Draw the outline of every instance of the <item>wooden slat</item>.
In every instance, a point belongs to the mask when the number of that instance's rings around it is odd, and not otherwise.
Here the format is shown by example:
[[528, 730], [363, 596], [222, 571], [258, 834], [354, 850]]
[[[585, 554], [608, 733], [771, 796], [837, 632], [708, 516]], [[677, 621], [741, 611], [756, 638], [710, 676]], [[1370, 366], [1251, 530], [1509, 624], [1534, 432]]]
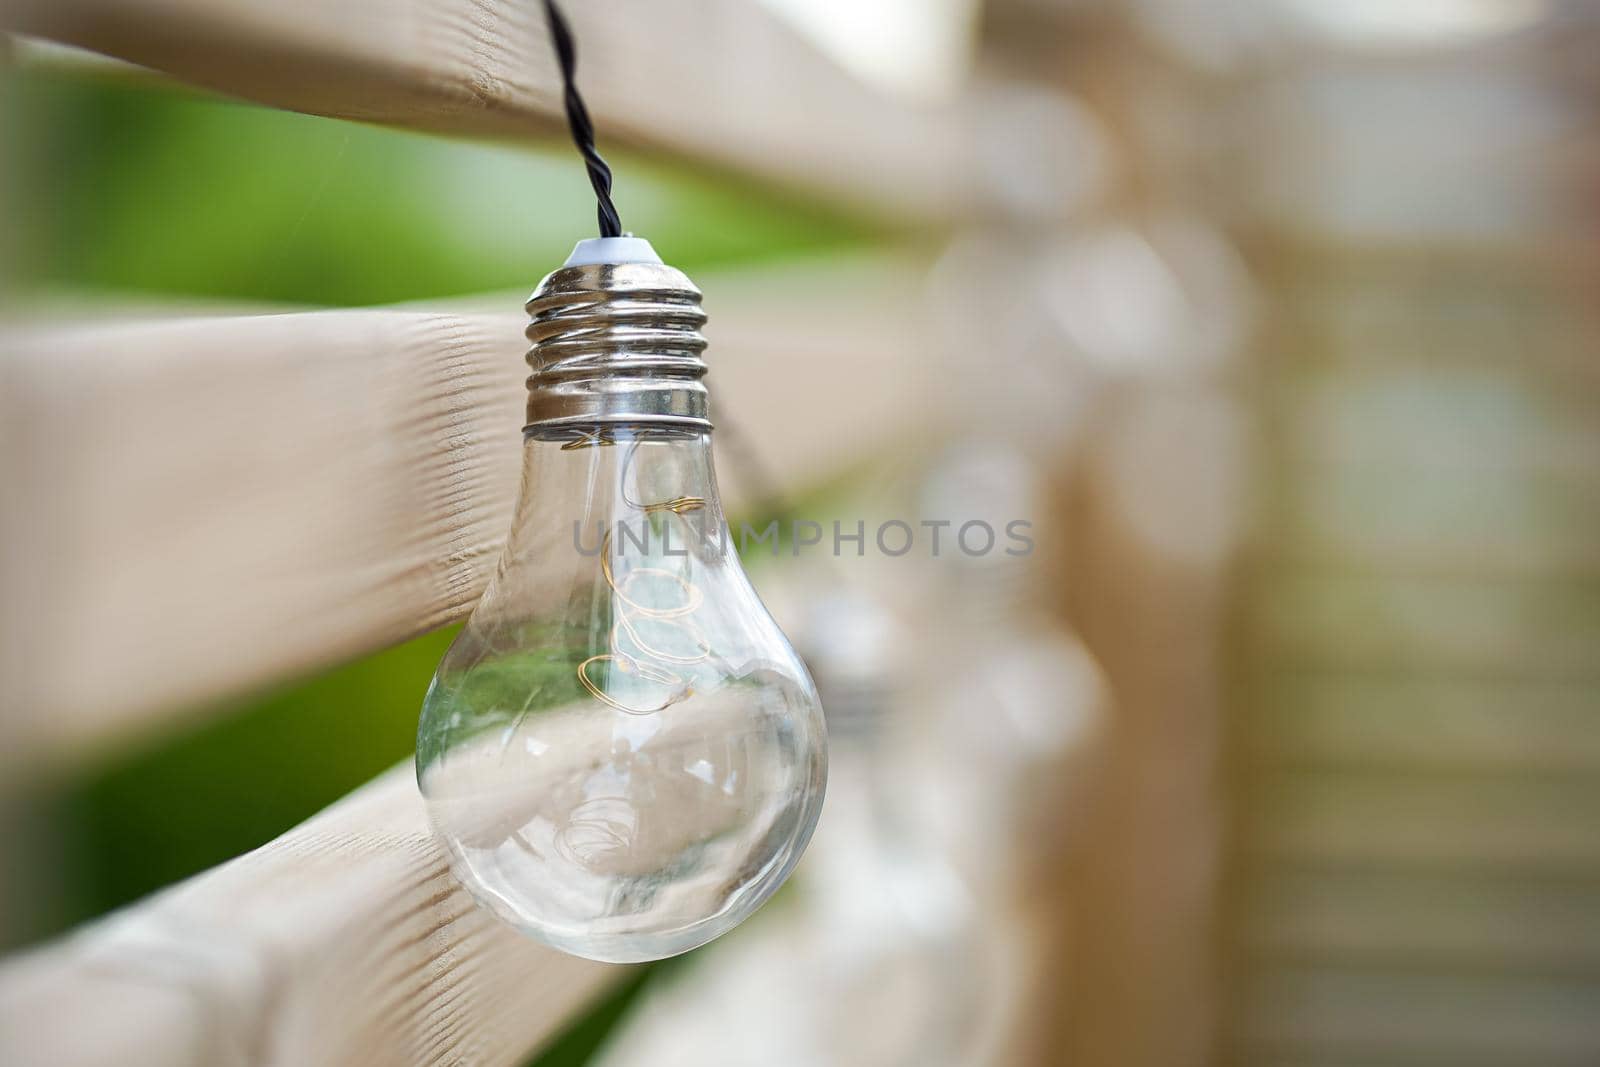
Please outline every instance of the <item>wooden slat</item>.
[[[1259, 232], [1245, 244], [1273, 282], [1269, 293], [1274, 311], [1267, 348], [1286, 354], [1273, 374], [1292, 390], [1267, 399], [1317, 399], [1302, 387], [1340, 390], [1339, 378], [1346, 376], [1356, 391], [1371, 394], [1373, 385], [1436, 372], [1451, 393], [1471, 379], [1521, 383], [1525, 388], [1563, 390], [1580, 399], [1600, 386], [1600, 367], [1591, 355], [1600, 313], [1589, 299], [1600, 271], [1580, 228], [1573, 228], [1570, 242], [1547, 241], [1534, 246], [1417, 246], [1394, 242], [1347, 247], [1297, 243], [1280, 234]], [[1403, 447], [1410, 449], [1444, 432], [1430, 427]], [[1382, 447], [1397, 444], [1408, 435], [1392, 432], [1376, 436]], [[1521, 445], [1542, 449], [1535, 433], [1523, 435]], [[1480, 408], [1479, 421], [1496, 421], [1492, 409]], [[1283, 424], [1302, 413], [1285, 409]], [[1436, 398], [1423, 394], [1420, 404], [1436, 403]], [[1325, 435], [1326, 423], [1314, 429]]]
[[1297, 469], [1277, 492], [1269, 537], [1275, 560], [1380, 568], [1412, 576], [1436, 574], [1570, 579], [1600, 575], [1600, 547], [1590, 533], [1600, 524], [1600, 404], [1580, 388], [1536, 389], [1523, 377], [1520, 364], [1492, 370], [1480, 367], [1422, 368], [1397, 359], [1392, 366], [1281, 371], [1273, 417], [1279, 428], [1278, 461]]
[[1246, 800], [1247, 855], [1260, 862], [1397, 871], [1437, 871], [1522, 872], [1531, 877], [1593, 878], [1600, 873], [1600, 838], [1580, 814], [1600, 810], [1600, 787], [1585, 779], [1565, 780], [1296, 772], [1267, 778]]
[[1330, 569], [1309, 573], [1305, 569], [1270, 574], [1270, 589], [1262, 594], [1254, 612], [1263, 650], [1285, 665], [1322, 670], [1344, 669], [1352, 672], [1455, 673], [1471, 678], [1593, 681], [1600, 673], [1594, 650], [1600, 647], [1600, 586], [1589, 580], [1412, 576]]
[[234, 689], [266, 682], [398, 640], [455, 618], [477, 595], [507, 524], [517, 465], [521, 346], [517, 316], [476, 317], [404, 312], [335, 312], [93, 327], [12, 338], [5, 367], [6, 476], [17, 506], [7, 509], [1, 573], [14, 591], [3, 616], [8, 675], [19, 684], [8, 696], [14, 753], [29, 758], [115, 735], [151, 715]]
[[1309, 961], [1463, 972], [1503, 971], [1600, 977], [1600, 926], [1593, 922], [1593, 883], [1582, 881], [1541, 880], [1505, 870], [1485, 877], [1472, 877], [1318, 870], [1314, 873], [1279, 873], [1267, 877], [1252, 892], [1253, 901], [1243, 930], [1250, 953], [1262, 959], [1282, 962]]
[[1086, 446], [1077, 501], [1083, 515], [1073, 533], [1068, 584], [1085, 641], [1107, 675], [1113, 700], [1099, 790], [1085, 816], [1084, 861], [1072, 883], [1072, 971], [1068, 1062], [1152, 1067], [1208, 1063], [1217, 1013], [1214, 952], [1221, 801], [1217, 764], [1227, 578], [1242, 526], [1244, 493], [1243, 428], [1239, 409], [1221, 388], [1188, 382], [1127, 395]]
[[[508, 296], [504, 314], [346, 311], [87, 326], [63, 331], [25, 330], [0, 339], [0, 464], [10, 497], [0, 514], [1, 654], [7, 683], [4, 760], [14, 767], [65, 758], [165, 722], [202, 701], [346, 659], [462, 617], [479, 594], [507, 529], [519, 471], [525, 348], [519, 298]], [[918, 272], [911, 265], [875, 260], [699, 280], [709, 295], [713, 412], [786, 488], [802, 487], [926, 426], [931, 394], [915, 332]], [[741, 482], [737, 463], [722, 464], [731, 495], [761, 489]]]
[[[582, 88], [606, 143], [633, 141], [852, 203], [901, 221], [943, 217], [953, 211], [960, 189], [957, 127], [947, 112], [893, 99], [853, 79], [761, 5], [739, 0], [586, 0], [566, 5], [580, 44]], [[559, 85], [540, 3], [524, 0], [16, 0], [0, 11], [8, 27], [145, 65], [189, 82], [280, 108], [444, 132], [522, 138], [560, 129]]]
[[1600, 1055], [1600, 985], [1517, 977], [1438, 974], [1393, 974], [1358, 970], [1315, 970], [1280, 968], [1259, 973], [1244, 994], [1252, 1018], [1244, 1033], [1246, 1047], [1257, 1054], [1246, 1062], [1367, 1064], [1391, 1062], [1476, 1067], [1514, 1063], [1534, 1067], [1592, 1065]]
[[1335, 674], [1279, 672], [1262, 679], [1248, 725], [1250, 758], [1264, 767], [1364, 769], [1405, 774], [1440, 772], [1551, 776], [1600, 773], [1600, 731], [1595, 730], [1596, 700], [1592, 684], [1465, 680], [1447, 677], [1410, 677], [1379, 674], [1353, 678]]
[[542, 947], [493, 920], [453, 880], [429, 830], [409, 764], [392, 771], [281, 839], [0, 968], [0, 1063], [81, 1066], [137, 1062], [200, 1067], [344, 1064], [516, 1064], [625, 969], [582, 961]]

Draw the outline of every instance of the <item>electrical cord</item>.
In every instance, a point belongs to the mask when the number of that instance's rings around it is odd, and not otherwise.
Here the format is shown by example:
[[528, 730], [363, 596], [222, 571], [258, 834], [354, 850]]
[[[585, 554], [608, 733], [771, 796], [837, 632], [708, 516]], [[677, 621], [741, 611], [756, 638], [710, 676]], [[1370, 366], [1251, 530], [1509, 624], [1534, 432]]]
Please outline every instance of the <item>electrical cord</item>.
[[611, 196], [612, 172], [595, 147], [595, 131], [584, 101], [575, 84], [576, 62], [576, 47], [570, 26], [554, 0], [544, 0], [550, 33], [563, 78], [565, 108], [572, 137], [584, 160], [597, 200], [597, 213], [600, 235], [607, 238], [622, 236], [620, 218]]
[[[598, 201], [597, 212], [601, 237], [622, 236], [620, 218], [611, 196], [612, 172], [595, 147], [595, 130], [583, 99], [575, 84], [576, 46], [570, 25], [554, 0], [544, 0], [549, 29], [563, 78], [565, 107], [572, 137], [585, 162]], [[765, 513], [777, 518], [792, 518], [792, 511], [776, 479], [748, 446], [732, 448], [745, 480], [751, 487]], [[603, 433], [564, 445], [568, 448], [611, 443]], [[725, 416], [719, 420], [725, 437], [743, 437]]]

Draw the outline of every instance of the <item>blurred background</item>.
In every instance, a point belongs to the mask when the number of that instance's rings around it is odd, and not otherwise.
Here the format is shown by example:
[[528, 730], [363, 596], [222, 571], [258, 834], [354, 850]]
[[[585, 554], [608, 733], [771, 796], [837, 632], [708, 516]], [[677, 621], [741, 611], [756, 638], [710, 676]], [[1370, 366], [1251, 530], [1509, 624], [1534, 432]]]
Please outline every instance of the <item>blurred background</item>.
[[[751, 555], [752, 581], [813, 670], [828, 711], [834, 765], [823, 825], [791, 885], [745, 927], [690, 956], [634, 970], [523, 1061], [544, 1066], [1078, 1064], [1087, 1067], [1547, 1067], [1600, 1063], [1600, 6], [1576, 0], [766, 0], [767, 13], [872, 92], [956, 116], [961, 211], [939, 224], [909, 221], [674, 154], [607, 145], [625, 220], [706, 291], [715, 390], [723, 302], [829, 322], [815, 280], [907, 279], [874, 294], [886, 347], [913, 352], [915, 427], [878, 441], [810, 415], [849, 447], [825, 472], [792, 464], [770, 427], [729, 400], [717, 408], [720, 473], [746, 520], [1028, 519], [1038, 546], [1030, 556]], [[10, 38], [1, 98], [6, 343], [53, 324], [405, 304], [519, 308], [524, 294], [590, 230], [593, 206], [579, 163], [555, 129], [540, 146], [451, 139], [267, 108], [203, 92], [149, 71], [25, 35]], [[412, 753], [420, 697], [454, 630], [449, 626], [285, 684], [245, 687], [71, 758], [15, 770], [1, 794], [4, 946], [21, 952], [274, 839]], [[49, 606], [27, 581], [32, 497], [18, 490], [5, 530], [9, 637], [30, 631]], [[818, 370], [796, 359], [737, 369], [764, 341], [747, 327], [731, 336], [729, 372], [769, 393]], [[39, 464], [14, 392], [7, 471]], [[31, 715], [24, 685], [0, 707], [0, 733]], [[879, 386], [858, 410], [906, 402]], [[170, 623], [152, 602], [143, 636]], [[152, 470], [150, 491], [185, 491]]]

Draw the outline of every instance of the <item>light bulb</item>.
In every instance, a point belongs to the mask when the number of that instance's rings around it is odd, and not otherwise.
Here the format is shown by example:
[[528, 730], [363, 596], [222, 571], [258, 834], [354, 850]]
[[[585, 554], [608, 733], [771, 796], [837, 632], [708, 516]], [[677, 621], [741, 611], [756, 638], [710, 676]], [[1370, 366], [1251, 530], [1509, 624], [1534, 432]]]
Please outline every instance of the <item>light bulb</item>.
[[636, 238], [583, 241], [566, 266], [547, 277], [528, 303], [531, 375], [521, 495], [509, 541], [480, 602], [439, 666], [422, 708], [417, 750], [417, 779], [457, 877], [482, 904], [522, 931], [568, 953], [609, 962], [636, 962], [676, 955], [712, 940], [754, 912], [783, 882], [801, 855], [820, 814], [828, 764], [821, 707], [806, 669], [758, 599], [729, 544], [712, 465], [698, 290]]

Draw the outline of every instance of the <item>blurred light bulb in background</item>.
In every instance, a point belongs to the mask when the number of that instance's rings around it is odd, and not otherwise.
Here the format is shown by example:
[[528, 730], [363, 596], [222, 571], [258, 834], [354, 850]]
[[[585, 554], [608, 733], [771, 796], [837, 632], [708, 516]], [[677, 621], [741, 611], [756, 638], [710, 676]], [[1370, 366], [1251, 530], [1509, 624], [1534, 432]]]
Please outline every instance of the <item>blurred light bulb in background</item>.
[[[918, 847], [944, 855], [972, 892], [989, 902], [1023, 896], [1058, 880], [1079, 820], [1093, 795], [1093, 769], [1103, 747], [1109, 700], [1103, 673], [1087, 649], [1044, 608], [1047, 586], [1034, 561], [992, 553], [973, 557], [956, 552], [925, 581], [930, 603], [960, 604], [927, 632], [920, 660], [903, 695], [907, 711], [889, 717], [877, 774], [896, 788], [886, 802], [904, 809], [903, 824], [932, 836]], [[1018, 450], [968, 437], [931, 461], [921, 491], [924, 513], [977, 517], [1000, 529], [1011, 516], [1035, 514], [1043, 483], [1038, 469]]]
[[983, 1062], [987, 998], [1003, 983], [973, 895], [944, 855], [927, 847], [929, 838], [904, 824], [906, 813], [898, 795], [902, 780], [881, 773], [895, 711], [920, 719], [920, 710], [897, 700], [897, 689], [917, 672], [908, 667], [911, 635], [859, 582], [849, 585], [812, 577], [799, 639], [826, 699], [835, 770], [833, 795], [812, 856], [801, 870], [810, 909], [809, 955], [816, 971], [829, 976], [822, 998], [813, 993], [812, 1062], [847, 1067], [905, 1064], [939, 1067]]
[[546, 278], [529, 302], [532, 375], [521, 494], [511, 535], [485, 594], [437, 670], [419, 724], [417, 774], [435, 829], [448, 847], [454, 871], [475, 897], [508, 923], [566, 952], [611, 963], [673, 956], [710, 941], [753, 913], [790, 874], [818, 822], [826, 778], [825, 730], [816, 691], [802, 664], [755, 594], [730, 546], [712, 467], [698, 290], [638, 239], [583, 241], [566, 266]]
[[829, 712], [830, 773], [828, 807], [781, 913], [759, 919], [659, 986], [653, 985], [618, 1033], [609, 1037], [600, 1067], [874, 1067], [915, 1064], [919, 1067], [963, 1067], [994, 1062], [985, 1044], [985, 1006], [1006, 984], [991, 950], [995, 940], [970, 893], [941, 856], [915, 847], [927, 838], [885, 821], [877, 780], [878, 740], [902, 682], [907, 632], [876, 597], [831, 559], [810, 565], [797, 561], [772, 576], [773, 606], [811, 665]]

